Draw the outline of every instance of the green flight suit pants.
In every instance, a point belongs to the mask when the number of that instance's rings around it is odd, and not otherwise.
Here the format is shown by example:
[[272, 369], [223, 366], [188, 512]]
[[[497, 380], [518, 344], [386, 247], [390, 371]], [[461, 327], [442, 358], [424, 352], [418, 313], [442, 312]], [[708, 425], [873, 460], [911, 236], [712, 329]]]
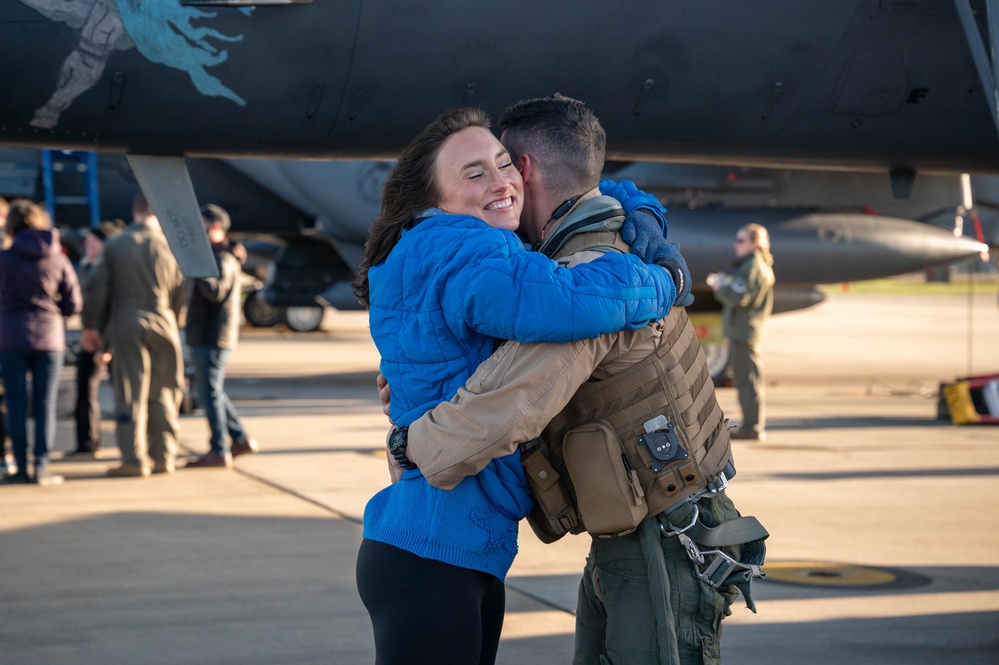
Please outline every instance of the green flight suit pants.
[[730, 344], [730, 359], [733, 377], [743, 418], [740, 427], [741, 431], [760, 433], [766, 430], [765, 403], [765, 389], [763, 377], [763, 361], [760, 345], [733, 341]]
[[[580, 584], [577, 603], [574, 665], [720, 665], [721, 621], [738, 592], [728, 587], [724, 595], [694, 576], [692, 562], [677, 537], [661, 537], [657, 519], [651, 518], [644, 521], [636, 532], [628, 536], [609, 539], [594, 538]], [[699, 505], [709, 525], [741, 516], [726, 495], [720, 495], [700, 500]], [[657, 545], [663, 557], [655, 555]]]

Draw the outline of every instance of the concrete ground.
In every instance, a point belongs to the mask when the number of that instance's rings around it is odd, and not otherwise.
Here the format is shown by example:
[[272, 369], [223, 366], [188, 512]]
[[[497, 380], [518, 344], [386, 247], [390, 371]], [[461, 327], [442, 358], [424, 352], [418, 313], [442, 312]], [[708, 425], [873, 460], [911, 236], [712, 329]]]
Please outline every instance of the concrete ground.
[[[364, 504], [387, 480], [382, 446], [386, 425], [374, 388], [377, 360], [362, 313], [330, 315], [324, 333], [296, 335], [274, 331], [247, 331], [230, 367], [229, 392], [263, 451], [237, 460], [236, 470], [179, 470], [174, 476], [109, 480], [103, 473], [117, 462], [110, 419], [105, 421], [105, 448], [95, 460], [56, 460], [67, 481], [59, 487], [0, 486], [0, 662], [5, 665], [224, 664], [373, 663], [371, 628], [355, 589], [354, 565]], [[764, 443], [736, 443], [738, 474], [728, 491], [745, 514], [756, 515], [769, 528], [768, 579], [757, 584], [758, 615], [739, 606], [725, 624], [723, 655], [728, 664], [994, 664], [999, 662], [999, 427], [957, 427], [935, 419], [938, 383], [964, 374], [999, 372], [999, 315], [995, 289], [973, 298], [837, 296], [815, 310], [775, 317], [766, 346], [770, 438]], [[498, 662], [521, 665], [568, 663], [571, 659], [574, 597], [588, 539], [574, 536], [544, 547], [525, 526], [521, 531], [521, 552], [508, 580], [507, 616]], [[184, 417], [182, 443], [187, 455], [207, 451], [207, 423], [198, 413]], [[724, 388], [718, 394], [727, 413], [739, 420], [735, 392]], [[57, 449], [72, 449], [71, 422], [61, 421]]]

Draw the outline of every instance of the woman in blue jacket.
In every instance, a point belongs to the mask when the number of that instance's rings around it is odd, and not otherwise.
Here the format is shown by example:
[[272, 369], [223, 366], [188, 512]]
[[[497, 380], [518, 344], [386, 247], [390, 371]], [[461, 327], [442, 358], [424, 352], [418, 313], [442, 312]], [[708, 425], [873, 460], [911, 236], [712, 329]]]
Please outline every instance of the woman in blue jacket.
[[[11, 203], [7, 228], [13, 239], [11, 248], [0, 253], [0, 370], [7, 393], [9, 429], [18, 471], [8, 482], [26, 483], [33, 480], [43, 485], [60, 483], [62, 478], [49, 470], [49, 452], [56, 435], [56, 401], [65, 348], [65, 319], [81, 310], [82, 303], [81, 292], [74, 268], [62, 251], [58, 231], [52, 229], [48, 214], [38, 206], [26, 200], [17, 200]], [[28, 405], [27, 376], [32, 375], [32, 402], [34, 421], [34, 477], [28, 475], [27, 427]]]
[[[489, 129], [489, 119], [481, 109], [463, 108], [441, 115], [407, 146], [385, 184], [381, 211], [372, 228], [354, 289], [369, 311], [371, 333], [382, 357], [381, 371], [392, 387], [391, 417], [398, 426], [407, 426], [438, 403], [450, 399], [501, 340], [562, 343], [646, 324], [666, 315], [676, 294], [670, 273], [625, 254], [611, 254], [568, 271], [539, 253], [527, 252], [515, 234], [523, 205], [523, 183], [507, 152]], [[432, 487], [414, 466], [369, 501], [364, 513], [364, 539], [357, 557], [357, 585], [373, 622], [378, 665], [416, 663], [487, 664], [495, 661], [504, 609], [504, 579], [517, 551], [517, 522], [530, 511], [532, 499], [516, 452], [445, 492]]]

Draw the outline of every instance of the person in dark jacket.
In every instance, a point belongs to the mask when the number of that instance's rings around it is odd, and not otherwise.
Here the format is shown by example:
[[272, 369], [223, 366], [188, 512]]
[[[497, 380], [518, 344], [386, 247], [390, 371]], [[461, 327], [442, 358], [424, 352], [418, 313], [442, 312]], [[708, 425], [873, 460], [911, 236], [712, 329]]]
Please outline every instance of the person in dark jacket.
[[[101, 423], [101, 410], [99, 400], [99, 389], [103, 373], [103, 368], [110, 355], [106, 349], [88, 352], [81, 349], [77, 357], [76, 367], [77, 371], [77, 389], [75, 413], [76, 448], [68, 455], [93, 456], [102, 446]], [[85, 255], [80, 263], [78, 272], [85, 302], [90, 299], [95, 271], [101, 259], [105, 241], [121, 232], [125, 224], [120, 220], [102, 222], [88, 231], [84, 241]]]
[[227, 236], [231, 221], [227, 212], [219, 206], [210, 203], [200, 210], [219, 269], [219, 277], [195, 280], [189, 303], [186, 331], [186, 338], [195, 372], [195, 382], [198, 398], [202, 401], [211, 432], [210, 449], [208, 453], [186, 464], [189, 468], [231, 467], [235, 456], [257, 452], [258, 444], [247, 433], [231, 401], [224, 391], [225, 370], [229, 357], [237, 345], [241, 311], [240, 286], [241, 262], [235, 254], [242, 253], [239, 246], [232, 243]]
[[[21, 483], [58, 484], [63, 479], [49, 469], [49, 455], [56, 431], [56, 402], [65, 349], [65, 319], [81, 310], [82, 298], [74, 267], [62, 251], [58, 231], [52, 228], [48, 215], [43, 209], [26, 200], [14, 200], [8, 216], [8, 228], [13, 241], [10, 249], [0, 252], [0, 369], [7, 392], [8, 408], [8, 424], [18, 470], [12, 481]], [[32, 403], [34, 419], [34, 476], [28, 475], [27, 428], [28, 406], [27, 377], [30, 372], [32, 379]]]
[[[7, 476], [14, 476], [17, 472], [17, 467], [11, 452], [11, 448], [6, 426], [6, 406], [2, 381], [0, 379], [0, 478]], [[9, 239], [5, 232], [9, 207], [9, 202], [0, 196], [0, 250], [7, 247]]]

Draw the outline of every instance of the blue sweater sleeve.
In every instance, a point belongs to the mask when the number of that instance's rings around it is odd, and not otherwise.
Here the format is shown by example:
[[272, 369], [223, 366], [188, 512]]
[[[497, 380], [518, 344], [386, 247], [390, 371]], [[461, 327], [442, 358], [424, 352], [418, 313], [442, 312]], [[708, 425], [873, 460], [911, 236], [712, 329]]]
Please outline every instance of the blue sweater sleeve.
[[605, 333], [641, 327], [666, 315], [676, 296], [674, 283], [668, 272], [658, 267], [644, 264], [634, 256], [622, 254], [607, 254], [589, 263], [567, 269], [538, 253], [525, 251], [516, 240], [469, 265], [467, 280], [455, 280], [462, 292], [449, 294], [460, 299], [462, 319], [465, 325], [483, 335], [526, 342], [545, 342], [560, 343], [595, 337]]

